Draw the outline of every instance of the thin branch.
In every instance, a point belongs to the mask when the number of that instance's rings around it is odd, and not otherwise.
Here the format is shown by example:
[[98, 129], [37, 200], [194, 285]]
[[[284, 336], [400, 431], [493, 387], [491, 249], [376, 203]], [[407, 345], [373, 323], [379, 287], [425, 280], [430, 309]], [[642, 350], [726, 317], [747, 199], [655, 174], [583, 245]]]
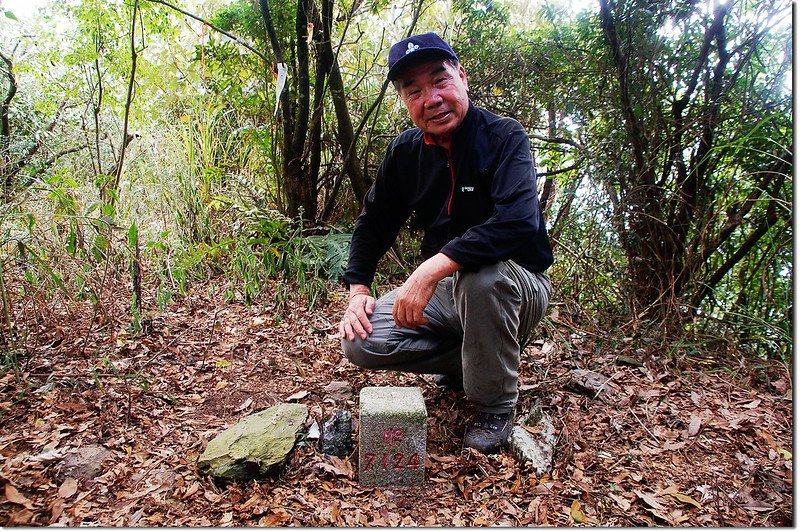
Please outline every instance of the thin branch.
[[545, 172], [540, 173], [536, 172], [538, 177], [544, 177], [556, 175], [569, 172], [577, 169], [580, 165], [576, 163], [576, 164], [562, 169]]
[[54, 165], [53, 164], [60, 158], [73, 153], [76, 153], [90, 147], [85, 144], [70, 148], [64, 149], [59, 152], [48, 159], [45, 163], [45, 167]]
[[104, 89], [101, 70], [99, 60], [101, 48], [101, 41], [100, 26], [98, 21], [97, 32], [95, 36], [95, 44], [96, 52], [94, 65], [97, 76], [97, 101], [93, 108], [93, 112], [95, 125], [95, 148], [97, 164], [97, 173], [102, 175], [103, 171], [100, 143], [100, 117], [103, 101]]
[[[728, 258], [723, 265], [720, 266], [703, 285], [694, 298], [693, 305], [696, 309], [700, 305], [705, 298], [711, 294], [713, 290], [729, 271], [749, 253], [754, 249], [764, 235], [775, 225], [779, 222], [781, 218], [776, 212], [773, 212], [756, 227], [748, 238], [733, 255]], [[789, 216], [785, 224], [787, 228], [791, 227], [793, 217]]]
[[691, 77], [683, 96], [678, 100], [673, 103], [673, 114], [677, 117], [680, 115], [687, 105], [698, 84], [700, 74], [704, 69], [707, 63], [712, 43], [717, 33], [721, 30], [724, 17], [726, 11], [718, 9], [715, 14], [715, 18], [711, 25], [705, 31], [703, 43], [698, 54]]
[[791, 153], [787, 160], [779, 156], [774, 164], [768, 170], [764, 172], [764, 177], [760, 183], [754, 188], [745, 200], [736, 203], [728, 212], [728, 222], [725, 226], [719, 233], [713, 244], [709, 244], [707, 248], [703, 250], [701, 262], [705, 263], [719, 247], [721, 243], [727, 241], [736, 229], [740, 227], [747, 215], [757, 203], [769, 185], [773, 183], [776, 179], [780, 179], [782, 183], [786, 175], [790, 174], [792, 170], [792, 156]]
[[130, 111], [132, 104], [138, 55], [135, 38], [137, 16], [139, 9], [139, 0], [134, 0], [132, 16], [130, 40], [131, 62], [131, 68], [124, 111], [124, 115], [122, 135], [122, 142], [118, 161], [114, 178], [114, 193], [109, 200], [112, 206], [115, 202], [117, 191], [123, 170], [123, 165], [128, 143], [128, 132]]
[[532, 134], [528, 134], [529, 139], [538, 140], [545, 142], [551, 143], [566, 144], [571, 146], [577, 149], [581, 150], [585, 147], [576, 141], [569, 139], [561, 137], [548, 137]]
[[197, 21], [201, 22], [215, 31], [224, 35], [238, 44], [242, 46], [258, 56], [267, 64], [271, 62], [264, 54], [234, 35], [214, 25], [207, 20], [182, 9], [164, 0], [145, 0], [153, 3], [157, 3], [163, 5]]
[[[5, 192], [5, 198], [7, 202], [12, 200], [20, 190], [28, 188], [35, 180], [35, 176], [39, 174], [44, 170], [52, 166], [62, 157], [89, 148], [88, 143], [75, 147], [64, 149], [52, 156], [40, 166], [36, 168], [33, 172], [25, 175], [24, 179], [20, 179], [15, 185], [13, 189], [9, 187]], [[15, 175], [21, 171], [26, 166], [24, 165], [16, 171]]]
[[[285, 63], [282, 48], [281, 48], [273, 22], [268, 0], [259, 0], [260, 11], [265, 24], [269, 40], [271, 44], [277, 63]], [[270, 63], [270, 61], [264, 57], [265, 63]]]
[[570, 210], [575, 199], [577, 190], [583, 180], [583, 176], [577, 175], [569, 185], [564, 190], [563, 195], [566, 199], [561, 206], [553, 222], [551, 232], [551, 239], [555, 239], [559, 238], [562, 231], [562, 226]]

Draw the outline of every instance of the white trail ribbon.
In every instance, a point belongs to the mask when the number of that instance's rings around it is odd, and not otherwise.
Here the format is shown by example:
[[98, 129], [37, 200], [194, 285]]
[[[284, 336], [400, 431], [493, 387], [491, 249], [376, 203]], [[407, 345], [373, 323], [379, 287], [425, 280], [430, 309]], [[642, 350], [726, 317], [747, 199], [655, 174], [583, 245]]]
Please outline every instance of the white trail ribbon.
[[285, 63], [278, 63], [277, 66], [278, 76], [277, 74], [276, 89], [276, 104], [274, 113], [276, 116], [279, 107], [280, 101], [280, 97], [282, 93], [285, 86], [288, 74], [288, 70]]

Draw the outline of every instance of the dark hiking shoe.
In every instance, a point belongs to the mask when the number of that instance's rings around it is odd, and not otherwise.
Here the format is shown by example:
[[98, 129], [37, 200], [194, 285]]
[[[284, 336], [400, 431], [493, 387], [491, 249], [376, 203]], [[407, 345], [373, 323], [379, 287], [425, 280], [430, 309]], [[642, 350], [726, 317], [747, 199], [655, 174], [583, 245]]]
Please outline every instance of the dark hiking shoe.
[[497, 414], [476, 411], [470, 426], [467, 431], [464, 440], [464, 447], [469, 447], [477, 450], [484, 454], [493, 454], [498, 452], [502, 448], [506, 446], [512, 429], [514, 413], [513, 411], [507, 413]]
[[463, 380], [460, 378], [442, 374], [438, 374], [433, 377], [433, 382], [436, 386], [444, 388], [453, 391], [463, 391]]

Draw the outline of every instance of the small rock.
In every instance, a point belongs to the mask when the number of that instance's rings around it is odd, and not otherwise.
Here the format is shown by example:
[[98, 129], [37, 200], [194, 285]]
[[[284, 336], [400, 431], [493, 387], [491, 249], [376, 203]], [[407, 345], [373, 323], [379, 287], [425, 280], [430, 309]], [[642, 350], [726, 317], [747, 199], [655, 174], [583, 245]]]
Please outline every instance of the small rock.
[[534, 426], [539, 423], [542, 419], [544, 415], [543, 411], [540, 405], [537, 404], [532, 407], [530, 411], [526, 417], [523, 421], [523, 425], [528, 426]]
[[513, 426], [509, 440], [509, 448], [513, 455], [519, 460], [530, 464], [539, 476], [551, 471], [556, 440], [555, 429], [549, 416], [542, 414], [540, 409], [537, 413], [532, 412], [528, 419], [540, 417], [535, 426], [528, 426], [524, 428], [520, 426]]
[[306, 436], [306, 440], [318, 440], [321, 436], [321, 430], [317, 421], [315, 419], [310, 427]]
[[283, 403], [246, 417], [235, 425], [225, 430], [209, 442], [205, 450], [198, 460], [198, 471], [224, 481], [247, 481], [260, 478], [278, 471], [285, 462], [295, 445], [299, 432], [303, 429], [308, 413], [308, 408], [303, 404]]
[[638, 367], [643, 367], [646, 365], [640, 360], [629, 356], [623, 355], [618, 355], [615, 360], [615, 363], [619, 364], [623, 364]]
[[343, 410], [336, 410], [333, 415], [327, 420], [323, 424], [321, 443], [321, 451], [325, 454], [341, 457], [347, 456], [353, 451], [354, 447], [352, 436], [352, 415], [349, 411]]
[[351, 398], [353, 393], [350, 383], [346, 381], [333, 381], [324, 388], [327, 394], [326, 399], [331, 399], [335, 401], [343, 401]]
[[573, 388], [581, 392], [600, 399], [605, 400], [610, 399], [616, 391], [615, 385], [611, 383], [609, 377], [593, 371], [582, 369], [575, 369], [571, 371], [571, 384]]
[[111, 454], [111, 450], [99, 445], [91, 445], [78, 448], [65, 454], [63, 459], [56, 468], [56, 478], [60, 483], [68, 477], [79, 478], [86, 480], [92, 480], [101, 474], [103, 470], [103, 463]]

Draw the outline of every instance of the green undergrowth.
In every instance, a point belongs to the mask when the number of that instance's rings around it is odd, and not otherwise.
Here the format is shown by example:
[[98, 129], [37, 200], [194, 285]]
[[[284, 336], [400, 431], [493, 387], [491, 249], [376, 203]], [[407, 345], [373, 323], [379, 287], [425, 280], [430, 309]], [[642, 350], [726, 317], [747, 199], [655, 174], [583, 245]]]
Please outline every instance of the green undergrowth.
[[[114, 308], [127, 308], [130, 335], [141, 333], [146, 315], [159, 312], [188, 293], [194, 285], [210, 282], [224, 283], [225, 301], [265, 305], [280, 313], [289, 301], [297, 302], [312, 312], [326, 301], [346, 265], [350, 234], [343, 228], [324, 228], [304, 229], [302, 224], [268, 208], [252, 207], [230, 200], [223, 202], [230, 223], [209, 225], [201, 239], [196, 240], [174, 228], [153, 232], [152, 227], [140, 228], [135, 218], [120, 224], [122, 218], [111, 203], [83, 206], [69, 184], [61, 185], [48, 195], [57, 208], [48, 211], [39, 205], [7, 204], [0, 215], [2, 229], [0, 291], [2, 296], [1, 331], [5, 355], [0, 362], [3, 372], [19, 369], [18, 350], [24, 345], [32, 327], [30, 320], [57, 323], [63, 320], [59, 312], [69, 315], [88, 305], [96, 315], [112, 313]], [[213, 215], [219, 220], [226, 217], [217, 212]]]

